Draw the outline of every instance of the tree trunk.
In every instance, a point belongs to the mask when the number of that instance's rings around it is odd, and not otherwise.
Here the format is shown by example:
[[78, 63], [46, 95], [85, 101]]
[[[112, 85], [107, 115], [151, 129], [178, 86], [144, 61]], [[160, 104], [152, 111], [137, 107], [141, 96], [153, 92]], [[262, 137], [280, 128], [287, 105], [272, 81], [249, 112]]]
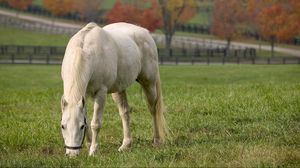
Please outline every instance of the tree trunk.
[[160, 8], [161, 6], [161, 11], [163, 22], [163, 31], [165, 35], [165, 50], [164, 54], [165, 57], [169, 57], [172, 55], [171, 50], [171, 46], [172, 38], [175, 33], [176, 25], [180, 16], [182, 13], [185, 7], [185, 0], [182, 6], [180, 7], [176, 16], [173, 16], [174, 13], [171, 13], [175, 11], [169, 11], [167, 7], [169, 1], [167, 0], [159, 0]]
[[171, 53], [171, 49], [172, 35], [167, 33], [165, 35], [165, 57], [167, 58], [172, 56]]
[[229, 56], [230, 48], [231, 43], [231, 39], [229, 39], [231, 38], [227, 39], [226, 52], [226, 56]]
[[275, 41], [273, 38], [271, 41], [271, 57], [273, 58], [275, 55], [274, 51]]

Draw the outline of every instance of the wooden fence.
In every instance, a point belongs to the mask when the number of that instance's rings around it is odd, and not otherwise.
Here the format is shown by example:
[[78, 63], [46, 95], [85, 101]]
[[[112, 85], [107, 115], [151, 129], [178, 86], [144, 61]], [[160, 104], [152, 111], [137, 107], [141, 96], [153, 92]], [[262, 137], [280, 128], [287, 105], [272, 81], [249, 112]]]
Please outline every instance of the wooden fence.
[[[294, 57], [280, 57], [272, 58], [260, 57], [256, 55], [256, 50], [251, 48], [247, 49], [241, 49], [231, 50], [228, 54], [224, 48], [205, 49], [197, 48], [189, 49], [191, 48], [176, 48], [171, 50], [171, 56], [167, 57], [164, 56], [164, 48], [158, 48], [159, 55], [159, 59], [161, 64], [228, 64], [226, 63], [235, 64], [300, 64], [300, 58]], [[0, 48], [0, 63], [3, 64], [61, 64], [65, 50], [65, 47], [51, 46], [26, 46], [6, 45], [2, 45]]]

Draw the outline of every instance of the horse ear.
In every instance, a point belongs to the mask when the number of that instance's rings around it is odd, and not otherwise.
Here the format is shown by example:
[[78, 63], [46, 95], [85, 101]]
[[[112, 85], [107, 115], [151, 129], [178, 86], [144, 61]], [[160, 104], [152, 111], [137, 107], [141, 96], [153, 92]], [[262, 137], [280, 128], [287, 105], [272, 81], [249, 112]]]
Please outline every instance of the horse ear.
[[63, 110], [67, 105], [68, 104], [64, 98], [64, 95], [62, 95], [61, 102], [61, 108], [63, 113]]

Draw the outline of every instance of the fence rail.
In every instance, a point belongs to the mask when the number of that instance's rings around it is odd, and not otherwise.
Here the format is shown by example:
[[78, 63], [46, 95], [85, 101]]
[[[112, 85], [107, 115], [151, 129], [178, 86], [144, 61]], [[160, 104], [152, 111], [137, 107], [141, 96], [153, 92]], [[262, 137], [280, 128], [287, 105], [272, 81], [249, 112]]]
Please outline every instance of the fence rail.
[[[185, 24], [180, 24], [176, 25], [177, 32], [178, 31], [186, 32], [190, 33], [211, 34], [210, 28], [210, 24], [195, 24], [187, 23]], [[79, 15], [75, 13], [60, 17], [61, 18], [75, 21], [88, 22], [93, 21], [102, 24], [107, 24], [107, 19], [106, 21], [105, 15], [107, 12], [107, 10], [101, 10], [100, 12], [99, 10], [97, 17], [88, 19], [80, 18]], [[32, 5], [25, 12], [31, 13], [33, 14], [45, 16], [50, 17], [54, 17], [52, 16], [51, 16], [50, 12], [40, 6]], [[211, 13], [212, 9], [213, 8], [207, 7], [200, 7], [196, 9], [198, 10], [196, 11], [201, 12]], [[257, 39], [261, 39], [258, 33], [251, 33], [249, 32], [244, 34], [246, 36], [253, 37]], [[300, 37], [296, 37], [288, 44], [300, 45]], [[15, 10], [4, 3], [4, 4], [0, 4], [0, 7], [9, 9], [11, 10]], [[61, 29], [59, 28], [54, 28], [54, 29], [50, 29], [54, 32], [56, 32], [55, 29], [60, 31]], [[73, 34], [74, 30], [70, 31], [66, 30], [69, 35], [70, 34]], [[62, 31], [66, 31], [64, 30], [62, 30]]]
[[[248, 49], [232, 50], [228, 52], [223, 48], [206, 49], [200, 48], [176, 48], [171, 50], [171, 56], [167, 57], [164, 56], [164, 48], [158, 48], [159, 60], [161, 64], [228, 64], [226, 63], [235, 64], [300, 64], [300, 58], [294, 57], [277, 57], [273, 58], [257, 57], [255, 49]], [[65, 47], [53, 46], [26, 46], [6, 45], [2, 45], [0, 48], [0, 63], [3, 64], [61, 64], [65, 50]]]

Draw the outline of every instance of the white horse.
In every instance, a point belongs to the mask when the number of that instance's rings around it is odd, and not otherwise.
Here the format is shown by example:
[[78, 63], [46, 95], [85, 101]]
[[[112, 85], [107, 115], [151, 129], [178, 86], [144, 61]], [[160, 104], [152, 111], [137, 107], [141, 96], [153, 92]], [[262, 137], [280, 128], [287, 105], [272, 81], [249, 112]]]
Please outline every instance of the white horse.
[[[117, 103], [123, 126], [123, 142], [119, 149], [119, 152], [129, 148], [132, 142], [132, 138], [129, 126], [129, 108], [126, 95], [126, 89], [136, 81], [141, 84], [147, 99], [149, 109], [153, 117], [153, 128], [154, 136], [153, 143], [157, 145], [163, 142], [165, 138], [166, 128], [163, 113], [163, 105], [160, 84], [160, 79], [158, 63], [158, 55], [156, 45], [149, 32], [145, 29], [131, 24], [123, 23], [119, 23], [111, 24], [101, 28], [94, 23], [89, 23], [71, 38], [67, 46], [62, 65], [62, 74], [64, 92], [61, 101], [62, 113], [61, 128], [66, 150], [66, 154], [71, 156], [78, 155], [84, 139], [86, 130], [88, 143], [90, 147], [89, 151], [89, 155], [94, 155], [98, 148], [97, 137], [102, 121], [102, 115], [107, 94], [112, 93], [113, 100]], [[90, 126], [87, 124], [86, 97], [90, 94], [94, 100], [94, 110], [92, 120]]]

